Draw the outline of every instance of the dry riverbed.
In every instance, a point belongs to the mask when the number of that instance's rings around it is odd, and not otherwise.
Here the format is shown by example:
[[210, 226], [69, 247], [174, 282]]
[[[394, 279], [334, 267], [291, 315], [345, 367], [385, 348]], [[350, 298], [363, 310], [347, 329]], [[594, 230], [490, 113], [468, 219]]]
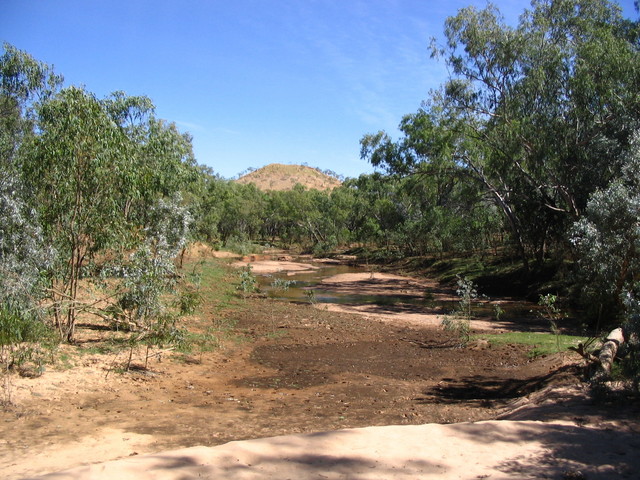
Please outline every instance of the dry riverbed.
[[[189, 356], [169, 354], [153, 359], [147, 369], [138, 368], [124, 374], [113, 371], [115, 356], [73, 351], [78, 347], [66, 347], [75, 367], [56, 366], [38, 378], [12, 378], [9, 387], [14, 405], [0, 412], [0, 470], [5, 478], [16, 479], [124, 457], [128, 460], [52, 478], [153, 478], [277, 478], [344, 478], [550, 478], [581, 471], [590, 479], [638, 473], [638, 414], [606, 401], [594, 404], [578, 379], [577, 358], [562, 354], [531, 361], [524, 346], [476, 344], [461, 348], [457, 339], [442, 331], [425, 312], [358, 311], [347, 306], [299, 305], [262, 298], [247, 298], [243, 308], [233, 312], [233, 325], [215, 351]], [[338, 288], [379, 288], [376, 293], [431, 288], [435, 296], [452, 294], [432, 283], [379, 273], [327, 280]], [[212, 447], [230, 442], [289, 434], [288, 438], [229, 444], [216, 450], [198, 448], [149, 458], [144, 455], [189, 447]], [[225, 315], [205, 306], [201, 314], [187, 320], [194, 323], [229, 324]], [[106, 334], [98, 325], [85, 324], [81, 345], [98, 344]], [[613, 431], [623, 435], [624, 444], [612, 443]], [[388, 430], [354, 428], [395, 425]], [[253, 259], [255, 273], [259, 259]]]

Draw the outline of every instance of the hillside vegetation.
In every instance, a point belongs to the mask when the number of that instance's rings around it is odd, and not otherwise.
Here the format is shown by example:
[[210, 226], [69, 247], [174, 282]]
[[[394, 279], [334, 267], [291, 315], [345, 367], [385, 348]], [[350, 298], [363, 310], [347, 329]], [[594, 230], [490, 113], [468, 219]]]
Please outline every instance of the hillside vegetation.
[[236, 182], [242, 184], [253, 184], [259, 189], [263, 191], [286, 191], [291, 190], [298, 184], [303, 186], [308, 189], [314, 189], [323, 191], [332, 189], [340, 186], [341, 182], [338, 178], [324, 173], [314, 168], [302, 165], [287, 165], [275, 163], [258, 169], [240, 177]]

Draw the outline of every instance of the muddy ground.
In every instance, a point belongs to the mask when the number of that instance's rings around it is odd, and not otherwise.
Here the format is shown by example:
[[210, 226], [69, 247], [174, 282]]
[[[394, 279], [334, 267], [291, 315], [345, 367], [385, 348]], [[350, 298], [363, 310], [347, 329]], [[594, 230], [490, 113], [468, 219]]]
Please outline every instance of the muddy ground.
[[[436, 327], [376, 319], [368, 316], [336, 312], [303, 304], [293, 304], [262, 298], [245, 298], [242, 308], [234, 310], [232, 323], [225, 312], [205, 313], [196, 321], [227, 325], [220, 347], [214, 351], [188, 355], [169, 353], [151, 360], [147, 369], [137, 368], [125, 373], [113, 370], [122, 357], [93, 353], [86, 348], [106, 335], [102, 326], [85, 324], [83, 339], [84, 353], [73, 357], [73, 368], [51, 367], [41, 378], [13, 378], [8, 388], [13, 404], [0, 412], [0, 468], [5, 478], [17, 478], [117, 458], [198, 445], [212, 446], [235, 440], [305, 432], [316, 432], [364, 426], [462, 422], [493, 419], [504, 413], [522, 397], [549, 384], [561, 384], [579, 388], [578, 370], [572, 364], [579, 359], [560, 355], [531, 361], [527, 347], [515, 345], [493, 346], [478, 342], [462, 348], [458, 339]], [[604, 405], [593, 421], [600, 421], [611, 413], [613, 407]], [[569, 409], [554, 412], [555, 418], [577, 418]], [[589, 414], [580, 414], [580, 422], [591, 422]]]

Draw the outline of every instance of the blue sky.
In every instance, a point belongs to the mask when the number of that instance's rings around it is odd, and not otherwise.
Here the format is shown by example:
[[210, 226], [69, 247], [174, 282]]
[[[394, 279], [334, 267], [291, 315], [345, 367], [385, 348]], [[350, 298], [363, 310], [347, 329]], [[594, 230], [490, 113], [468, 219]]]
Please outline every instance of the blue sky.
[[[83, 85], [101, 98], [118, 89], [130, 95], [146, 95], [154, 101], [159, 117], [175, 122], [181, 130], [191, 132], [197, 160], [228, 179], [251, 167], [258, 168], [270, 163], [304, 163], [350, 177], [373, 171], [371, 166], [359, 158], [359, 139], [365, 134], [383, 129], [395, 136], [402, 115], [415, 111], [431, 90], [444, 82], [446, 71], [442, 63], [429, 58], [429, 38], [442, 36], [444, 20], [466, 5], [486, 6], [485, 0], [430, 1], [426, 0], [184, 0], [0, 0], [0, 39], [30, 53], [39, 60], [54, 65], [57, 72], [63, 74], [67, 85]], [[514, 23], [530, 1], [496, 0], [496, 4], [509, 23]], [[636, 18], [632, 0], [620, 1], [626, 17]]]

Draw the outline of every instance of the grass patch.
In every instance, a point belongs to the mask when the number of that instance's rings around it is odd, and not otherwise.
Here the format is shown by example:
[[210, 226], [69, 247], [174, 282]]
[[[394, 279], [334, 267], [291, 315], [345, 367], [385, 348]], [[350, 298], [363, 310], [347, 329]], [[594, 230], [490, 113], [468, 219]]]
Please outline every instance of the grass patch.
[[119, 339], [112, 337], [110, 337], [99, 343], [89, 346], [78, 346], [75, 351], [79, 355], [111, 355], [119, 352], [128, 346], [123, 339]]
[[182, 323], [187, 331], [183, 344], [177, 349], [184, 354], [200, 354], [218, 349], [226, 342], [240, 343], [246, 340], [242, 334], [237, 331], [237, 315], [242, 313], [251, 308], [246, 298], [238, 294], [238, 286], [240, 281], [237, 270], [230, 266], [227, 259], [208, 258], [199, 261], [186, 263], [183, 270], [192, 277], [197, 278], [199, 304], [187, 321]]
[[245, 305], [244, 301], [238, 298], [236, 287], [239, 281], [237, 271], [228, 265], [228, 263], [219, 259], [207, 259], [194, 264], [186, 265], [185, 269], [192, 270], [199, 276], [201, 303], [201, 307], [218, 312], [224, 310], [240, 308]]
[[177, 349], [178, 352], [185, 354], [198, 354], [201, 358], [203, 353], [213, 351], [220, 348], [221, 344], [218, 332], [213, 328], [209, 328], [206, 332], [199, 333], [195, 332], [187, 332], [184, 341]]
[[482, 339], [496, 345], [505, 344], [522, 344], [532, 346], [529, 355], [532, 358], [567, 351], [569, 347], [576, 347], [580, 343], [586, 344], [590, 337], [563, 335], [554, 335], [550, 333], [530, 332], [508, 332], [506, 333], [477, 335], [472, 337], [472, 339]]

